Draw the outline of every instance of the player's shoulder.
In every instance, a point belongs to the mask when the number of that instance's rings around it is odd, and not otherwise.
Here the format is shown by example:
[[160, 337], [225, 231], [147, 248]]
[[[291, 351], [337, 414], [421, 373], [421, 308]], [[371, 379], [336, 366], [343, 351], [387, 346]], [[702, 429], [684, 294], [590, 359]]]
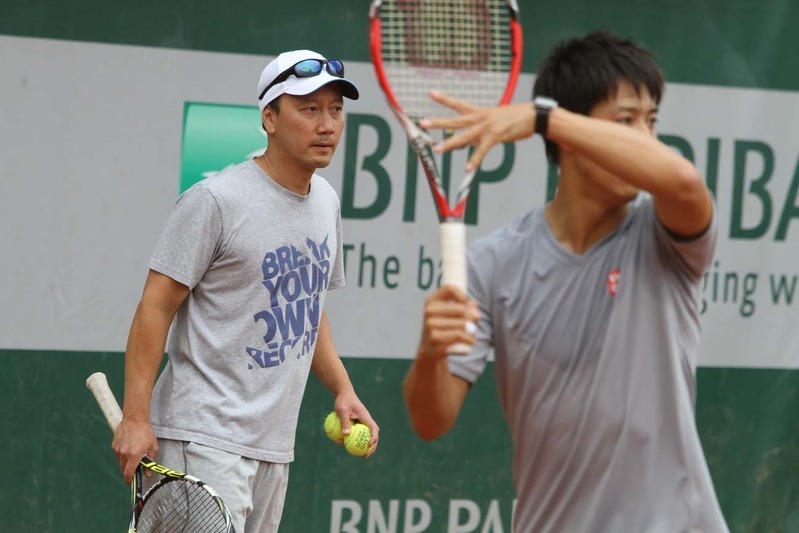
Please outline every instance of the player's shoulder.
[[331, 184], [322, 176], [316, 173], [314, 173], [311, 180], [311, 190], [314, 194], [318, 194], [326, 196], [331, 196], [337, 199], [338, 197], [337, 193]]
[[470, 245], [470, 250], [485, 252], [492, 251], [503, 251], [509, 248], [517, 249], [521, 242], [526, 240], [540, 232], [542, 228], [541, 225], [543, 221], [543, 208], [539, 208], [515, 217], [511, 220], [499, 228], [494, 230], [482, 237], [475, 239]]
[[468, 262], [475, 273], [479, 272], [490, 277], [494, 273], [504, 271], [510, 265], [517, 265], [524, 261], [531, 251], [541, 247], [535, 245], [541, 236], [545, 222], [543, 215], [543, 209], [537, 209], [514, 218], [504, 225], [482, 237], [473, 240], [468, 247]]
[[192, 185], [184, 191], [184, 195], [196, 194], [201, 192], [210, 193], [214, 195], [222, 193], [232, 185], [241, 181], [244, 176], [249, 176], [252, 172], [247, 161], [240, 163], [231, 165], [215, 173], [207, 172], [203, 178]]
[[197, 185], [203, 186], [212, 192], [221, 192], [232, 186], [240, 187], [242, 180], [257, 178], [256, 164], [252, 160], [247, 160], [239, 163], [230, 165], [227, 167], [199, 182]]

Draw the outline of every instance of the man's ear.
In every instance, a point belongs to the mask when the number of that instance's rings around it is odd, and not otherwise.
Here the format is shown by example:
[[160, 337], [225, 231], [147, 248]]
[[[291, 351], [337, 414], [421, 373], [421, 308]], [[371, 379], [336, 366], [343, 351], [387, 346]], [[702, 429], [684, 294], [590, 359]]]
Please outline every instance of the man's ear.
[[275, 125], [274, 120], [276, 116], [275, 110], [271, 106], [267, 105], [262, 112], [262, 125], [265, 131], [269, 134], [273, 134], [275, 131]]

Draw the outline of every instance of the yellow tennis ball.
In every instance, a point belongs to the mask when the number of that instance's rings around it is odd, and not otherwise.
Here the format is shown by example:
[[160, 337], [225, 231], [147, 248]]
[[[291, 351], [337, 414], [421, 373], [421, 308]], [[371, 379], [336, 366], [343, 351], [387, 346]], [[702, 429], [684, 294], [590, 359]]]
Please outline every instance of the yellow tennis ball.
[[361, 423], [356, 423], [351, 426], [351, 432], [343, 438], [346, 450], [351, 454], [357, 456], [362, 456], [368, 453], [371, 449], [368, 444], [371, 438], [371, 433], [368, 427]]
[[338, 442], [343, 439], [343, 435], [341, 429], [341, 423], [340, 419], [335, 411], [328, 414], [324, 422], [324, 429], [326, 433], [330, 439]]

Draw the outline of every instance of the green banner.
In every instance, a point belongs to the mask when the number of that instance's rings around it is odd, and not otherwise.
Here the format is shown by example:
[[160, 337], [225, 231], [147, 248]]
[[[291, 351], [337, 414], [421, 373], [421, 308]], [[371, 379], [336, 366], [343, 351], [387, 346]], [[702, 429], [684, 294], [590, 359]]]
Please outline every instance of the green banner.
[[265, 133], [260, 124], [260, 114], [258, 108], [253, 106], [239, 106], [186, 102], [184, 110], [184, 123], [182, 145], [180, 184], [181, 193], [197, 182], [213, 175], [226, 168], [263, 152], [267, 142]]

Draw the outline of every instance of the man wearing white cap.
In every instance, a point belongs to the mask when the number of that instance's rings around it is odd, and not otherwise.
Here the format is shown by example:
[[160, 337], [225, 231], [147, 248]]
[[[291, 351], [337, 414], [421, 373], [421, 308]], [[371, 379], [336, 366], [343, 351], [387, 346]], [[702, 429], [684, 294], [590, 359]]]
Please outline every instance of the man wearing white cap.
[[[129, 483], [141, 457], [148, 453], [159, 462], [195, 475], [217, 489], [230, 510], [238, 533], [278, 531], [294, 448], [299, 409], [310, 370], [330, 390], [345, 433], [349, 433], [350, 421], [357, 419], [371, 428], [371, 446], [377, 445], [379, 428], [357, 395], [334, 346], [324, 306], [327, 290], [344, 286], [340, 207], [335, 191], [316, 171], [330, 164], [344, 126], [344, 97], [355, 100], [360, 96], [355, 85], [344, 77], [343, 63], [306, 49], [282, 53], [264, 68], [257, 86], [258, 103], [269, 144], [264, 154], [196, 184], [180, 197], [152, 255], [142, 298], [133, 319], [126, 352], [124, 416], [112, 443], [125, 479]], [[155, 382], [171, 325], [168, 364]]]

